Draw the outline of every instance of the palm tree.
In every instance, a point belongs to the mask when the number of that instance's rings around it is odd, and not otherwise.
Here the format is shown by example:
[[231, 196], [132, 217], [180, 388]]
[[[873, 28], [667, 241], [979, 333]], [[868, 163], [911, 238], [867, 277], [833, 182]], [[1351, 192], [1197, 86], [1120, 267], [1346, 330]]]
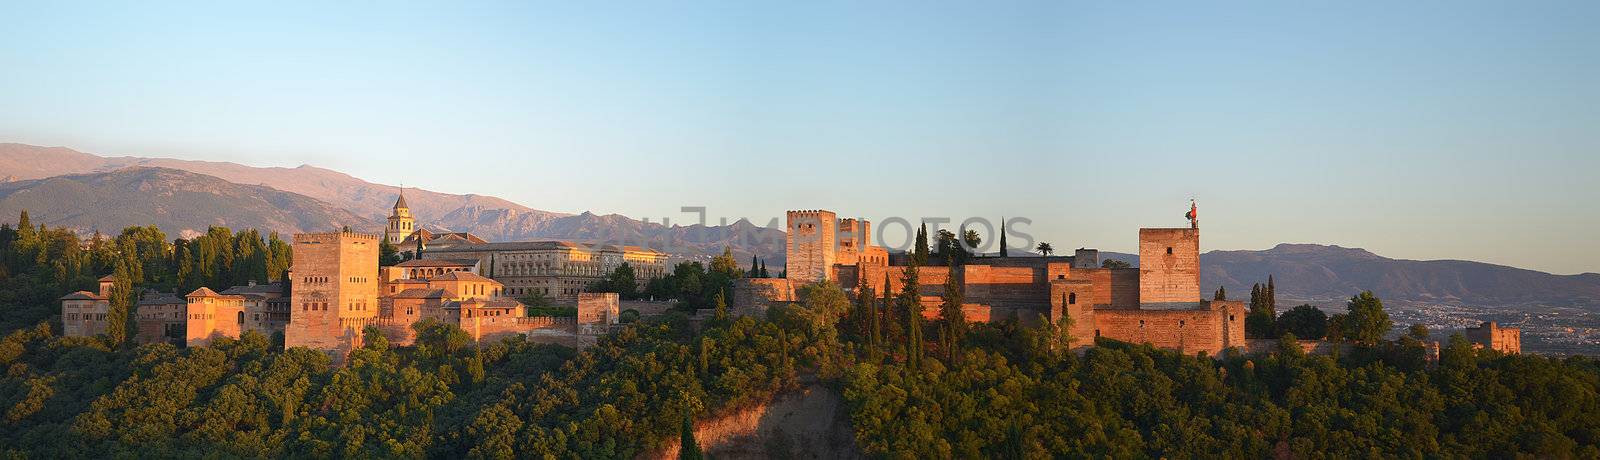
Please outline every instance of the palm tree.
[[1054, 252], [1053, 248], [1049, 243], [1045, 242], [1041, 242], [1036, 246], [1035, 251], [1044, 256], [1049, 256]]

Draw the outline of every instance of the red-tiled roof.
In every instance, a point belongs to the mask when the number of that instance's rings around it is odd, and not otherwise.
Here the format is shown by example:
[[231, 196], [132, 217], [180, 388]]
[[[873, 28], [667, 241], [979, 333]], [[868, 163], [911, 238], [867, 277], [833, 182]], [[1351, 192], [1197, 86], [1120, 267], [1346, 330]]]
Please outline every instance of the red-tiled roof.
[[60, 298], [59, 300], [105, 300], [107, 299], [94, 293], [86, 291], [76, 291]]
[[444, 289], [410, 288], [395, 294], [393, 298], [420, 298], [424, 299], [435, 298], [443, 298], [445, 294]]
[[450, 272], [435, 276], [430, 280], [457, 281], [495, 281], [489, 278], [469, 272], [461, 271]]
[[415, 259], [405, 261], [395, 265], [402, 267], [468, 267], [475, 266], [479, 261], [471, 259]]

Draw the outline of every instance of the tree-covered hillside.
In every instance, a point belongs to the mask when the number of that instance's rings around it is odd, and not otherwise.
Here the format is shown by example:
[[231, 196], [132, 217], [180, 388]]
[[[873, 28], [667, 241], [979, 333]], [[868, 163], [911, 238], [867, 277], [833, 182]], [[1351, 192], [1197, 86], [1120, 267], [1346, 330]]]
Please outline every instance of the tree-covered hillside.
[[[948, 290], [937, 320], [924, 320], [915, 292], [878, 293], [864, 285], [855, 299], [829, 282], [805, 286], [800, 305], [774, 306], [761, 317], [714, 315], [699, 324], [676, 312], [631, 323], [584, 350], [532, 343], [523, 337], [478, 344], [451, 324], [422, 323], [414, 346], [393, 348], [376, 331], [338, 367], [319, 351], [283, 348], [281, 338], [253, 334], [184, 350], [163, 343], [136, 347], [112, 337], [62, 338], [54, 317], [0, 338], [0, 417], [0, 455], [44, 458], [130, 456], [181, 457], [632, 458], [680, 439], [694, 443], [687, 420], [706, 420], [763, 402], [813, 378], [843, 396], [861, 453], [873, 458], [1362, 458], [1385, 457], [1480, 458], [1600, 458], [1600, 365], [1588, 357], [1552, 358], [1477, 350], [1457, 335], [1432, 363], [1422, 343], [1409, 336], [1391, 342], [1364, 332], [1386, 321], [1381, 302], [1367, 292], [1350, 300], [1366, 320], [1332, 320], [1344, 345], [1335, 356], [1305, 356], [1292, 344], [1305, 319], [1276, 319], [1286, 353], [1196, 357], [1103, 339], [1081, 355], [1068, 350], [1085, 339], [1067, 336], [1071, 318], [1038, 324], [1010, 319], [990, 324], [968, 324], [960, 317], [960, 285]], [[21, 289], [12, 276], [0, 288]], [[773, 450], [774, 458], [803, 452]]]

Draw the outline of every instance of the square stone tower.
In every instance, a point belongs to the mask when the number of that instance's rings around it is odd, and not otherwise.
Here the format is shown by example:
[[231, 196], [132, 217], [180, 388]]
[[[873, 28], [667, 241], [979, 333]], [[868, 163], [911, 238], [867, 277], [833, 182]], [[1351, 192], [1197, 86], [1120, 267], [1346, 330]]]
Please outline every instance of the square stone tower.
[[379, 312], [378, 291], [378, 256], [379, 236], [352, 232], [294, 234], [290, 320], [285, 331], [286, 347], [305, 347], [328, 351], [337, 351], [340, 355], [360, 345], [362, 329]]
[[843, 265], [854, 265], [859, 263], [861, 255], [870, 247], [870, 222], [863, 219], [854, 219], [848, 218], [838, 221], [837, 250], [835, 263]]
[[787, 278], [797, 285], [828, 279], [831, 270], [837, 258], [838, 221], [835, 213], [824, 210], [787, 211], [786, 253], [787, 259], [786, 264]]
[[1177, 309], [1198, 308], [1201, 298], [1199, 276], [1199, 230], [1195, 228], [1141, 228], [1139, 232], [1139, 303], [1141, 309]]

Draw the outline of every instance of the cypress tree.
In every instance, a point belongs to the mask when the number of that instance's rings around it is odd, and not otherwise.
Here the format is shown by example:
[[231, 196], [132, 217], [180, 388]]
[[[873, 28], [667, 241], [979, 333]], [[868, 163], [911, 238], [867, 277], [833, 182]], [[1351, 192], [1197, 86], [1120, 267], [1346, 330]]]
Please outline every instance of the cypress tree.
[[29, 214], [26, 210], [20, 212], [17, 230], [17, 240], [20, 242], [31, 243], [33, 239], [38, 237], [34, 227], [32, 226]]
[[1264, 293], [1265, 300], [1264, 302], [1267, 312], [1275, 317], [1275, 308], [1276, 304], [1275, 299], [1275, 283], [1272, 275], [1270, 275]]
[[760, 266], [759, 277], [762, 278], [769, 278], [770, 276], [769, 272], [767, 268], [763, 259]]
[[690, 416], [686, 413], [683, 419], [680, 437], [680, 449], [678, 458], [681, 460], [703, 460], [704, 456], [694, 437], [692, 422]]
[[109, 306], [106, 322], [106, 333], [110, 346], [115, 348], [120, 347], [128, 341], [128, 331], [129, 317], [136, 297], [133, 291], [133, 277], [126, 261], [118, 259], [114, 273], [115, 280], [110, 291]]
[[715, 320], [720, 323], [728, 319], [728, 311], [725, 296], [723, 291], [719, 290], [714, 299], [714, 308]]
[[913, 265], [922, 265], [926, 263], [930, 252], [926, 224], [924, 221], [916, 234], [913, 258]]
[[1227, 300], [1226, 295], [1225, 286], [1219, 286], [1219, 289], [1215, 292], [1214, 296], [1214, 300], [1221, 301]]
[[1006, 225], [1005, 220], [1002, 216], [1002, 224], [1000, 228], [999, 249], [999, 256], [1003, 258], [1008, 256], [1006, 233]]
[[904, 284], [899, 301], [902, 307], [904, 321], [906, 325], [906, 340], [907, 362], [908, 367], [912, 369], [919, 369], [923, 351], [923, 336], [921, 316], [922, 307], [917, 294], [917, 289], [919, 285], [918, 276], [918, 266], [914, 264], [906, 267], [903, 276]]
[[870, 332], [871, 336], [871, 343], [874, 348], [874, 354], [883, 344], [883, 333], [881, 321], [882, 312], [886, 309], [890, 291], [890, 282], [887, 273], [884, 280], [884, 287], [882, 293], [883, 302], [885, 308], [879, 308], [879, 302], [874, 302], [869, 312], [871, 328]]
[[760, 277], [760, 272], [758, 266], [758, 261], [757, 257], [753, 254], [750, 266], [749, 277], [752, 278], [756, 278]]
[[955, 267], [953, 264], [944, 286], [943, 301], [940, 312], [942, 329], [941, 330], [941, 340], [946, 352], [946, 356], [952, 364], [960, 360], [959, 343], [966, 332], [967, 327], [961, 306], [963, 302], [962, 285], [958, 282]]

